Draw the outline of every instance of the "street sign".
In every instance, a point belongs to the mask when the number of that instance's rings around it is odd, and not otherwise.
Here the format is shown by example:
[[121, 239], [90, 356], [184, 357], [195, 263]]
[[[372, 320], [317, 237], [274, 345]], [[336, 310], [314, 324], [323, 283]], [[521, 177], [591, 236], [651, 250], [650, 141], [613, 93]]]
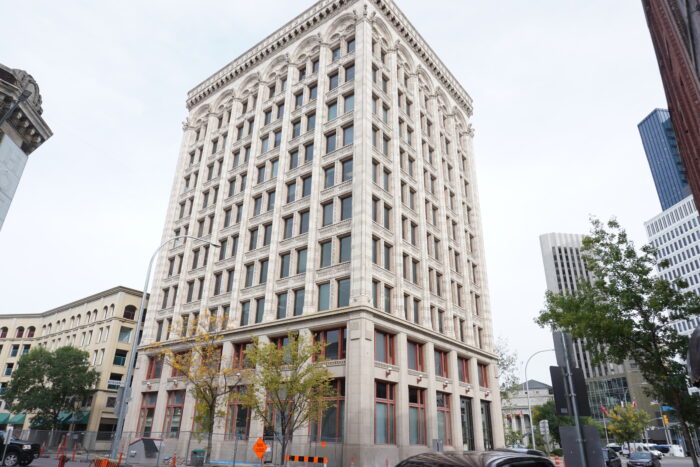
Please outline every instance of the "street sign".
[[259, 459], [263, 460], [262, 459], [268, 447], [262, 438], [258, 438], [256, 442], [253, 447], [253, 450]]
[[544, 419], [539, 422], [539, 424], [540, 434], [544, 437], [546, 437], [549, 433], [549, 427], [548, 420]]

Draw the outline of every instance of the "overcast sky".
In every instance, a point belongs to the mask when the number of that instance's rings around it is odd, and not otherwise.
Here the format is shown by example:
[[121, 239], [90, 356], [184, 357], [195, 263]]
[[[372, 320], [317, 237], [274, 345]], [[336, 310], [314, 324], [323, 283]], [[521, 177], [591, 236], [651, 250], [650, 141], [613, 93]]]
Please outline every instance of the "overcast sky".
[[[182, 133], [186, 92], [314, 3], [310, 0], [285, 0], [64, 2], [49, 1], [7, 2], [2, 9], [4, 41], [0, 41], [0, 62], [30, 72], [40, 84], [46, 119], [55, 135], [31, 156], [0, 235], [0, 313], [40, 312], [117, 285], [141, 288], [149, 257], [160, 239]], [[398, 5], [473, 98], [477, 173], [485, 235], [487, 269], [496, 335], [506, 337], [523, 362], [531, 353], [551, 346], [551, 336], [532, 322], [542, 306], [545, 286], [538, 236], [549, 231], [587, 233], [589, 215], [618, 218], [638, 243], [646, 241], [642, 223], [661, 211], [636, 126], [653, 108], [666, 106], [659, 73], [639, 0], [541, 0], [524, 2], [520, 0], [397, 0]], [[548, 367], [554, 356], [540, 355], [530, 365], [530, 376], [549, 382]]]

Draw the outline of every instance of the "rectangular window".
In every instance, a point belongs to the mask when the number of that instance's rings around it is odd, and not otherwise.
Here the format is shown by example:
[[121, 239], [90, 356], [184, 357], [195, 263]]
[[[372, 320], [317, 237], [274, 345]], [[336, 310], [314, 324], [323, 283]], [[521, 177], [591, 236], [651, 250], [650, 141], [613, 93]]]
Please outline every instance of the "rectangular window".
[[462, 432], [462, 440], [465, 450], [475, 450], [473, 423], [472, 406], [472, 399], [465, 397], [460, 397], [460, 409]]
[[320, 264], [320, 268], [331, 266], [332, 241], [329, 240], [321, 243], [320, 246], [321, 253]]
[[352, 195], [341, 198], [341, 212], [340, 221], [352, 218]]
[[302, 198], [305, 197], [310, 196], [311, 192], [311, 186], [312, 178], [310, 175], [307, 177], [302, 178]]
[[341, 328], [337, 329], [333, 329], [316, 332], [313, 335], [314, 343], [321, 343], [325, 345], [319, 356], [320, 357], [326, 360], [340, 360], [345, 359], [346, 340], [347, 338], [345, 328]]
[[293, 231], [294, 221], [293, 217], [289, 217], [284, 219], [283, 235], [283, 239], [291, 238], [293, 235]]
[[249, 322], [250, 305], [250, 301], [246, 301], [241, 303], [241, 307], [240, 326], [247, 326]]
[[147, 380], [159, 379], [161, 378], [163, 363], [163, 359], [158, 357], [149, 357], [148, 362], [149, 362], [148, 367], [146, 378]]
[[329, 104], [327, 108], [328, 114], [328, 121], [330, 121], [336, 118], [337, 116], [338, 106], [337, 102], [332, 102], [334, 103]]
[[333, 203], [332, 201], [323, 205], [322, 206], [322, 226], [327, 226], [333, 224]]
[[304, 146], [305, 154], [305, 162], [309, 162], [309, 161], [313, 160], [313, 151], [314, 147], [313, 143], [311, 143]]
[[355, 77], [355, 67], [354, 65], [350, 65], [345, 67], [345, 82], [353, 81]]
[[330, 305], [330, 283], [326, 283], [318, 285], [318, 311], [324, 311], [329, 309]]
[[448, 369], [448, 353], [442, 350], [434, 349], [435, 369], [435, 375], [440, 377], [449, 378]]
[[352, 159], [348, 159], [341, 162], [342, 175], [341, 182], [344, 182], [352, 179], [353, 171], [353, 161]]
[[345, 380], [342, 378], [338, 378], [331, 383], [335, 389], [337, 396], [328, 400], [330, 403], [328, 407], [320, 416], [317, 420], [310, 422], [310, 437], [312, 442], [316, 442], [321, 441], [338, 443], [343, 441], [344, 429], [344, 424]]
[[307, 260], [307, 250], [308, 249], [305, 248], [297, 250], [297, 274], [305, 273], [306, 272]]
[[300, 213], [300, 229], [299, 234], [303, 234], [307, 232], [308, 232], [309, 224], [309, 211], [305, 211]]
[[316, 117], [315, 113], [310, 113], [312, 114], [307, 115], [307, 132], [315, 130]]
[[291, 254], [289, 253], [285, 253], [280, 256], [280, 278], [285, 278], [289, 276], [290, 272]]
[[326, 136], [326, 153], [328, 153], [332, 152], [336, 150], [336, 133], [334, 132], [327, 135]]
[[263, 284], [267, 282], [269, 260], [265, 259], [260, 262], [260, 267], [259, 284]]
[[305, 289], [299, 289], [294, 291], [294, 316], [300, 316], [303, 312], [304, 301], [305, 295]]
[[339, 83], [339, 79], [338, 74], [337, 72], [330, 76], [329, 77], [329, 90], [332, 90], [337, 88]]
[[468, 383], [470, 379], [469, 376], [469, 360], [462, 357], [458, 357], [458, 373], [459, 381], [463, 382]]
[[276, 313], [277, 319], [282, 319], [286, 318], [287, 314], [287, 302], [288, 294], [285, 292], [277, 295], [277, 308]]
[[351, 236], [347, 235], [339, 239], [339, 263], [347, 262], [351, 260]]
[[164, 426], [165, 435], [166, 437], [177, 438], [179, 435], [181, 425], [185, 394], [184, 390], [178, 391], [167, 391], [167, 402]]
[[287, 185], [287, 203], [291, 203], [291, 202], [295, 201], [296, 193], [296, 182], [292, 182]]
[[157, 392], [142, 393], [142, 400], [139, 417], [137, 432], [145, 437], [150, 437], [152, 432], [153, 422], [157, 400]]
[[335, 166], [333, 165], [324, 169], [324, 189], [327, 188], [331, 187], [334, 185], [335, 175]]
[[478, 363], [478, 367], [479, 385], [481, 387], [487, 388], [489, 387], [488, 376], [488, 369], [487, 365], [480, 363]]
[[349, 306], [350, 294], [350, 280], [351, 279], [347, 278], [337, 280], [338, 291], [337, 289], [337, 306], [342, 307]]
[[409, 386], [408, 390], [409, 422], [409, 443], [416, 445], [426, 445], [426, 418], [425, 389]]
[[396, 431], [395, 426], [396, 421], [395, 406], [395, 384], [382, 381], [375, 381], [375, 444], [396, 444], [396, 439], [395, 435]]
[[423, 344], [418, 343], [408, 340], [407, 342], [408, 364], [408, 368], [417, 371], [425, 371], [423, 356]]
[[345, 113], [350, 112], [354, 110], [354, 94], [349, 94], [344, 97], [344, 111]]
[[448, 446], [452, 444], [451, 416], [450, 413], [450, 395], [440, 391], [436, 392], [437, 416], [438, 438], [442, 440], [444, 445]]
[[229, 396], [228, 410], [226, 416], [226, 440], [246, 440], [248, 436], [250, 424], [250, 409], [240, 403], [240, 394], [246, 390], [245, 387], [237, 387]]
[[260, 298], [256, 300], [256, 314], [255, 323], [259, 323], [263, 322], [264, 317], [265, 299], [266, 298]]
[[293, 150], [295, 151], [290, 152], [289, 157], [290, 155], [290, 161], [289, 168], [291, 169], [296, 168], [299, 164], [299, 151], [297, 150]]
[[395, 343], [394, 335], [381, 331], [375, 329], [375, 361], [377, 361], [389, 364], [395, 364], [395, 348], [394, 341]]
[[249, 264], [245, 266], [246, 273], [245, 282], [245, 287], [250, 287], [253, 285], [254, 271], [254, 264]]
[[354, 125], [350, 125], [343, 128], [343, 146], [347, 146], [353, 144], [354, 138]]

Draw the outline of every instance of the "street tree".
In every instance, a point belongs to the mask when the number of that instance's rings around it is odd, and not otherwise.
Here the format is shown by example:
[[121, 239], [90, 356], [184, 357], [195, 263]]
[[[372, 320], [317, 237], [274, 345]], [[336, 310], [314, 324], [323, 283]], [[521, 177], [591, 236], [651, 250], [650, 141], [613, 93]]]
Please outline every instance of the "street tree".
[[499, 382], [500, 393], [502, 402], [510, 399], [513, 393], [518, 389], [520, 382], [518, 375], [519, 364], [516, 350], [509, 349], [508, 342], [502, 337], [498, 337], [495, 347], [495, 352], [497, 356], [497, 375]]
[[[633, 360], [648, 383], [646, 391], [650, 396], [664, 401], [675, 409], [685, 438], [690, 441], [688, 423], [696, 424], [700, 418], [700, 397], [688, 393], [689, 380], [685, 367], [679, 360], [687, 355], [688, 339], [680, 335], [670, 323], [677, 320], [685, 320], [700, 313], [700, 298], [688, 290], [688, 283], [679, 277], [669, 281], [655, 274], [657, 266], [661, 272], [670, 265], [667, 260], [658, 261], [655, 247], [646, 244], [638, 251], [620, 224], [614, 220], [604, 223], [592, 218], [592, 231], [584, 240], [581, 252], [593, 281], [580, 281], [576, 291], [568, 295], [547, 292], [545, 308], [541, 311], [537, 321], [541, 326], [548, 326], [571, 333], [575, 338], [582, 338], [595, 363], [610, 362], [621, 364], [625, 359]], [[698, 460], [692, 443], [687, 443], [694, 467], [698, 467]]]
[[308, 338], [291, 333], [280, 342], [264, 343], [255, 338], [253, 344], [246, 352], [249, 368], [244, 376], [247, 390], [241, 392], [240, 397], [242, 404], [250, 409], [253, 415], [264, 423], [267, 433], [272, 432], [279, 438], [281, 445], [281, 463], [286, 464], [285, 457], [288, 445], [294, 432], [308, 422], [318, 421], [325, 411], [333, 407], [332, 399], [338, 396], [330, 373], [324, 365], [322, 357], [324, 346], [321, 342], [314, 343]]
[[504, 430], [506, 445], [509, 446], [517, 446], [521, 445], [524, 435], [522, 431], [518, 430], [513, 430], [508, 423], [505, 426], [505, 432]]
[[627, 443], [629, 448], [629, 443], [641, 439], [643, 435], [645, 427], [649, 424], [651, 418], [645, 411], [637, 409], [631, 405], [625, 406], [616, 406], [609, 410], [607, 415], [611, 420], [608, 425], [608, 430], [619, 443]]
[[66, 346], [50, 351], [42, 347], [35, 347], [21, 357], [4, 394], [3, 398], [9, 405], [12, 412], [18, 413], [22, 412], [33, 414], [32, 425], [38, 428], [49, 429], [57, 429], [64, 421], [58, 416], [63, 413], [77, 414], [77, 410], [94, 392], [100, 375], [89, 365], [89, 354], [71, 346]]
[[217, 419], [226, 416], [223, 402], [230, 396], [235, 396], [242, 374], [232, 369], [232, 365], [225, 363], [222, 356], [223, 346], [221, 334], [217, 332], [218, 326], [215, 318], [210, 317], [205, 323], [192, 322], [192, 329], [178, 334], [190, 336], [167, 342], [170, 346], [166, 349], [159, 343], [151, 345], [146, 351], [161, 359], [174, 370], [174, 374], [184, 379], [194, 400], [195, 406], [194, 422], [198, 436], [207, 435], [207, 444], [205, 458], [208, 462], [211, 455], [213, 440], [214, 425]]
[[[550, 436], [557, 444], [561, 445], [561, 440], [559, 430], [560, 426], [570, 426], [575, 424], [572, 416], [557, 415], [554, 400], [550, 400], [544, 404], [532, 407], [533, 417], [533, 426], [537, 433], [540, 420], [547, 420], [548, 422]], [[586, 425], [595, 426], [601, 433], [602, 427], [590, 417], [579, 417], [581, 424]]]

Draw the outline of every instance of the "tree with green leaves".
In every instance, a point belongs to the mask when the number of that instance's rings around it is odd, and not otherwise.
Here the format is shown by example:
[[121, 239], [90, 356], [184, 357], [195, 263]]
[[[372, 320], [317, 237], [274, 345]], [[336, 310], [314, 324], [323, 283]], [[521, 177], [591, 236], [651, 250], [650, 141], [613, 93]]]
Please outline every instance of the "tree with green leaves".
[[[548, 420], [549, 431], [552, 440], [561, 446], [561, 440], [559, 430], [559, 426], [570, 426], [575, 424], [572, 416], [564, 416], [556, 414], [555, 402], [551, 400], [544, 404], [532, 407], [533, 417], [533, 426], [536, 431], [541, 420]], [[595, 426], [601, 433], [602, 427], [590, 417], [579, 417], [581, 424], [586, 425]]]
[[524, 435], [522, 431], [518, 430], [513, 430], [510, 425], [506, 423], [504, 432], [505, 436], [505, 441], [507, 446], [514, 446], [521, 445]]
[[242, 404], [250, 409], [253, 415], [264, 423], [266, 431], [275, 433], [279, 437], [281, 445], [281, 464], [286, 464], [285, 458], [286, 450], [294, 432], [308, 422], [318, 421], [326, 410], [330, 409], [334, 404], [330, 400], [338, 396], [330, 373], [324, 365], [322, 357], [324, 346], [321, 342], [313, 343], [310, 338], [305, 338], [291, 332], [280, 344], [276, 342], [264, 343], [256, 338], [245, 354], [251, 368], [245, 371], [244, 380], [248, 388], [240, 393], [239, 398]]
[[75, 415], [79, 407], [83, 405], [94, 392], [100, 375], [90, 367], [88, 353], [70, 346], [65, 346], [52, 351], [47, 350], [43, 347], [35, 347], [21, 357], [2, 398], [9, 404], [11, 412], [20, 413], [29, 413], [33, 415], [32, 425], [39, 428], [56, 429], [62, 424], [59, 414], [68, 412]]
[[498, 337], [495, 347], [495, 352], [497, 356], [497, 368], [500, 392], [502, 401], [509, 400], [513, 393], [519, 388], [520, 384], [518, 373], [519, 370], [517, 352], [511, 349], [504, 338]]
[[629, 443], [637, 440], [642, 439], [645, 428], [650, 421], [650, 416], [644, 411], [636, 408], [630, 405], [624, 406], [616, 406], [608, 411], [608, 416], [611, 420], [608, 425], [608, 430], [619, 443], [627, 443], [629, 448]]
[[222, 356], [223, 344], [221, 334], [215, 331], [220, 327], [215, 318], [210, 317], [206, 325], [196, 322], [192, 323], [192, 328], [181, 334], [187, 335], [175, 341], [170, 341], [171, 348], [163, 348], [160, 343], [153, 344], [147, 349], [157, 358], [161, 358], [186, 382], [195, 403], [195, 420], [197, 436], [207, 435], [207, 446], [205, 452], [205, 461], [209, 461], [212, 451], [214, 425], [217, 417], [225, 417], [226, 413], [222, 403], [228, 395], [235, 396], [242, 375], [233, 369], [229, 362], [224, 362]]
[[[614, 220], [604, 223], [592, 218], [592, 231], [584, 240], [581, 252], [592, 280], [579, 282], [576, 291], [568, 296], [547, 292], [545, 308], [537, 319], [538, 324], [569, 332], [576, 338], [585, 338], [586, 349], [591, 353], [594, 363], [611, 362], [620, 364], [627, 359], [633, 360], [648, 383], [647, 394], [675, 408], [685, 438], [690, 441], [689, 422], [696, 425], [700, 419], [700, 397], [688, 393], [689, 380], [685, 366], [678, 361], [688, 354], [688, 338], [681, 336], [670, 322], [688, 319], [700, 313], [700, 297], [689, 291], [687, 282], [679, 277], [669, 281], [654, 273], [656, 268], [662, 271], [670, 265], [667, 260], [659, 261], [654, 247], [646, 244], [638, 251], [620, 224]], [[699, 467], [696, 454], [691, 442], [687, 443], [694, 467]]]

